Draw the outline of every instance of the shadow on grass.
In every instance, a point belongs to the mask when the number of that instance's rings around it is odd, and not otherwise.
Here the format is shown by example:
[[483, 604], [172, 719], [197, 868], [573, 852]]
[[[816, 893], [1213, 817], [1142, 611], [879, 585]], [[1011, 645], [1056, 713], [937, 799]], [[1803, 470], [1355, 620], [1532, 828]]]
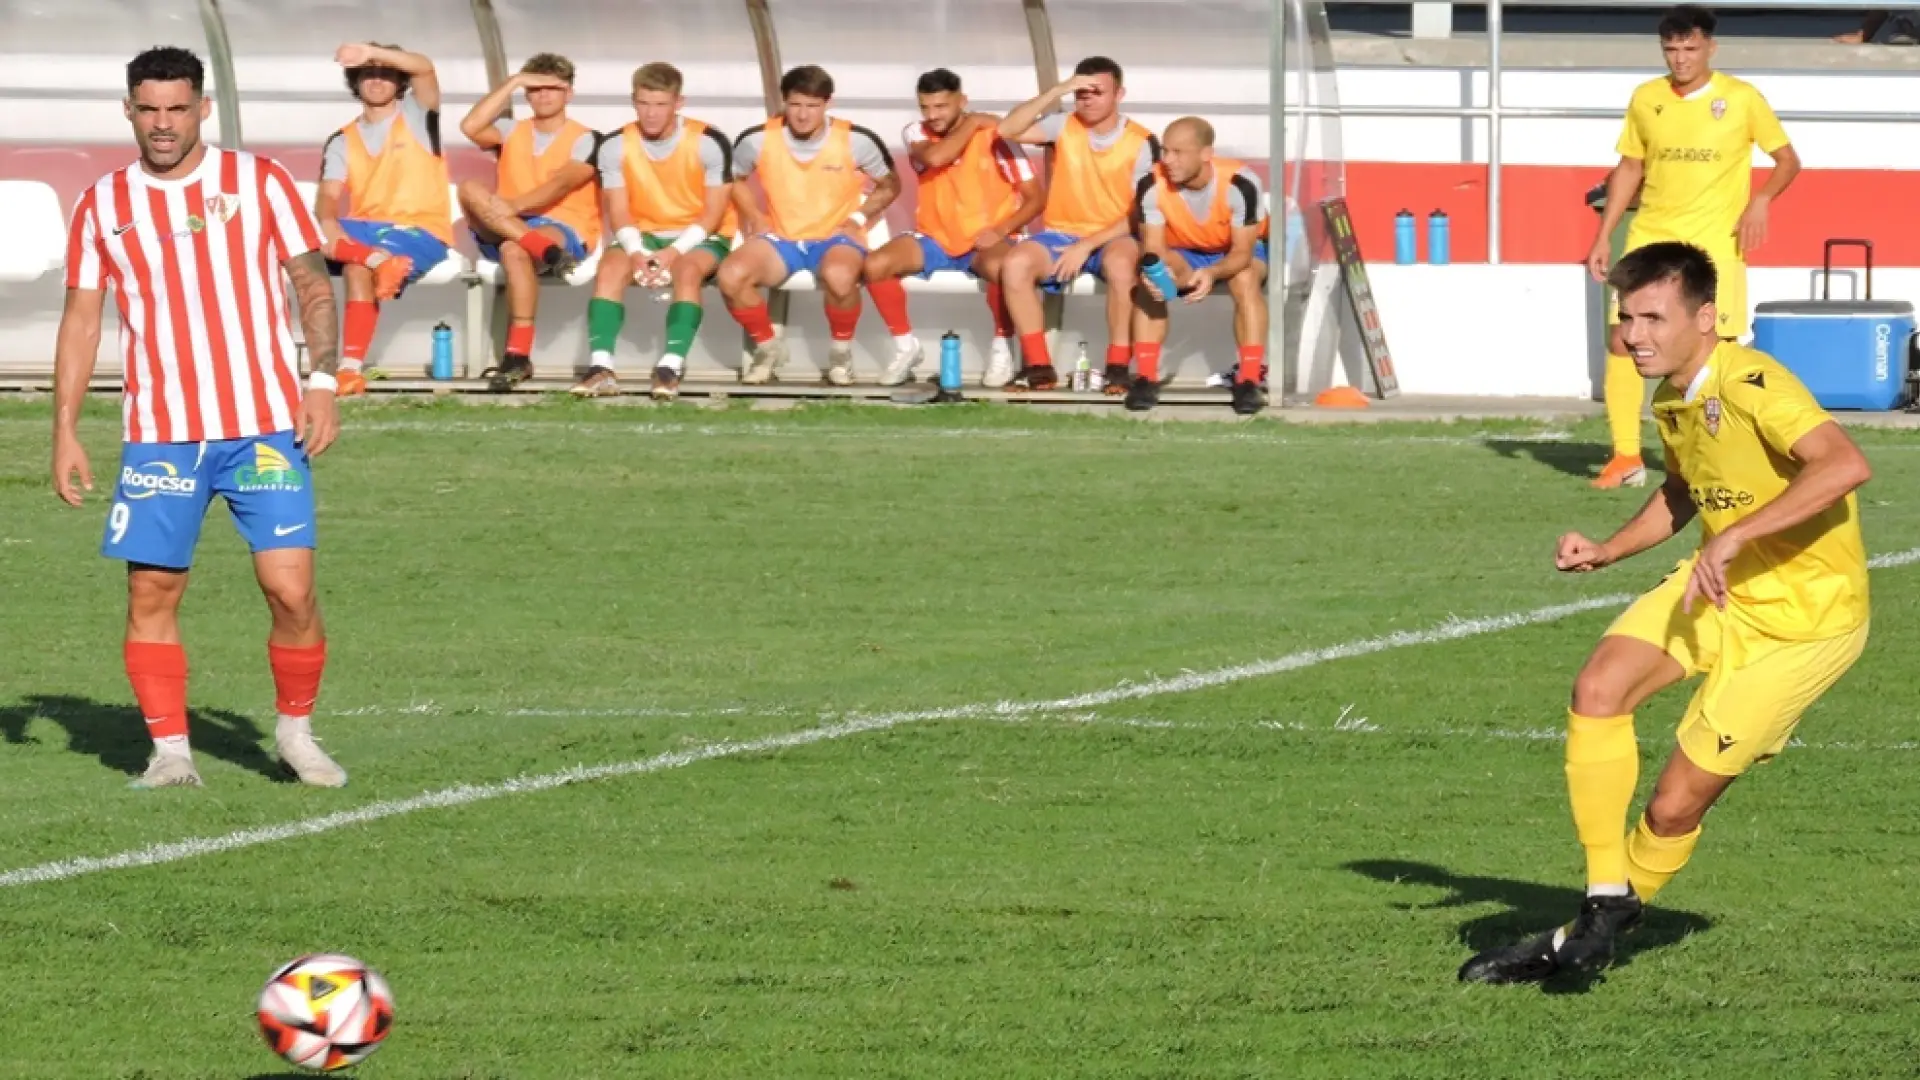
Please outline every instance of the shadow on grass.
[[[21, 746], [32, 741], [26, 729], [37, 718], [48, 720], [66, 730], [69, 751], [95, 757], [106, 769], [135, 776], [144, 771], [153, 745], [137, 709], [122, 705], [110, 705], [75, 695], [28, 695], [16, 704], [0, 705], [0, 741]], [[190, 711], [190, 737], [194, 750], [260, 774], [277, 782], [288, 778], [262, 746], [264, 735], [252, 718], [220, 709], [195, 709]]]
[[[1503, 909], [1467, 919], [1457, 927], [1458, 939], [1472, 953], [1519, 941], [1566, 922], [1578, 912], [1585, 891], [1506, 878], [1460, 875], [1431, 864], [1403, 860], [1381, 859], [1350, 862], [1345, 868], [1384, 883], [1446, 889], [1449, 894], [1433, 902], [1396, 904], [1401, 910], [1431, 910], [1498, 904]], [[1619, 939], [1609, 972], [1627, 967], [1637, 954], [1677, 943], [1687, 937], [1710, 929], [1713, 923], [1703, 915], [1650, 906], [1639, 925]], [[1603, 975], [1584, 979], [1555, 977], [1541, 986], [1548, 993], [1585, 993]]]
[[1486, 445], [1496, 453], [1507, 459], [1527, 458], [1567, 475], [1588, 479], [1596, 478], [1609, 458], [1610, 452], [1607, 446], [1576, 442], [1489, 439]]

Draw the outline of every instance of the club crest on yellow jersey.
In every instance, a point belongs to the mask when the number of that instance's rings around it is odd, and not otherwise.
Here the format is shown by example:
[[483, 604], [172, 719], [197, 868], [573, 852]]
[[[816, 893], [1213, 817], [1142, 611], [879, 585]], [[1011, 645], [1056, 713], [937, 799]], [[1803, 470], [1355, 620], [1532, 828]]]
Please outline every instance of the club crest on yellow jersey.
[[1717, 436], [1720, 426], [1722, 414], [1722, 405], [1720, 399], [1716, 397], [1709, 397], [1704, 404], [1704, 416], [1706, 430], [1710, 436]]
[[1710, 107], [1713, 118], [1717, 121], [1722, 120], [1727, 112], [1728, 104], [1724, 98], [1716, 98], [1711, 102]]

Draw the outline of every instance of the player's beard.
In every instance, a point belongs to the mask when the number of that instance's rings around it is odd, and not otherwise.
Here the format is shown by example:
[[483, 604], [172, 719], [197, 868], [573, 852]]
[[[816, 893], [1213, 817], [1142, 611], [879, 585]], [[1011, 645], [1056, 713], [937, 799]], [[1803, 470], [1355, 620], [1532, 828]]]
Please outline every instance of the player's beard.
[[142, 140], [141, 149], [144, 162], [148, 170], [155, 173], [165, 173], [177, 167], [192, 153], [199, 143], [198, 133], [175, 130], [168, 133], [172, 141], [163, 148], [154, 146], [154, 140], [159, 133], [150, 134]]

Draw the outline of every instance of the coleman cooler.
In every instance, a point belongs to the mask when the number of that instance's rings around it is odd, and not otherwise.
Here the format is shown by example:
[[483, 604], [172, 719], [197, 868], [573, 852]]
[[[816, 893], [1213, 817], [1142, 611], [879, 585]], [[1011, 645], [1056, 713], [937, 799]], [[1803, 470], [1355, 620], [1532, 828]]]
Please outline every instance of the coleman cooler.
[[[1774, 357], [1797, 376], [1824, 408], [1890, 411], [1900, 406], [1906, 396], [1916, 312], [1911, 302], [1872, 299], [1872, 241], [1837, 239], [1824, 243], [1821, 300], [1765, 302], [1757, 305], [1753, 328], [1753, 347]], [[1830, 300], [1830, 280], [1834, 247], [1862, 247], [1865, 257], [1865, 300]]]

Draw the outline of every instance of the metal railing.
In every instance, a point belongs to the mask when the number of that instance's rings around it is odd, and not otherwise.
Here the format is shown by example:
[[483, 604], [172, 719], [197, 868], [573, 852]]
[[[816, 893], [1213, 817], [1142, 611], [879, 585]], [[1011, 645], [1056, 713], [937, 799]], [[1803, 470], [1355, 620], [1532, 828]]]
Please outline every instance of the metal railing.
[[[1285, 56], [1286, 8], [1292, 6], [1295, 27], [1306, 25], [1306, 0], [1274, 0], [1271, 19], [1275, 62], [1271, 79], [1274, 133], [1272, 175], [1281, 176], [1286, 163], [1283, 130], [1287, 117], [1292, 117], [1302, 133], [1309, 117], [1369, 117], [1479, 119], [1487, 120], [1487, 262], [1498, 265], [1502, 260], [1502, 213], [1503, 125], [1507, 119], [1622, 119], [1625, 103], [1619, 108], [1581, 107], [1508, 107], [1502, 103], [1502, 1], [1486, 2], [1487, 70], [1488, 74], [1486, 105], [1349, 106], [1316, 104], [1288, 94], [1287, 75], [1279, 61]], [[1782, 123], [1887, 123], [1920, 124], [1920, 112], [1850, 112], [1785, 110], [1776, 112]], [[1803, 10], [1810, 8], [1855, 9], [1843, 0], [1742, 0], [1740, 7]], [[1620, 8], [1656, 8], [1669, 6], [1674, 0], [1585, 0], [1569, 7]], [[1309, 70], [1303, 53], [1295, 69], [1304, 88]], [[1385, 4], [1393, 0], [1347, 0], [1356, 3]]]

